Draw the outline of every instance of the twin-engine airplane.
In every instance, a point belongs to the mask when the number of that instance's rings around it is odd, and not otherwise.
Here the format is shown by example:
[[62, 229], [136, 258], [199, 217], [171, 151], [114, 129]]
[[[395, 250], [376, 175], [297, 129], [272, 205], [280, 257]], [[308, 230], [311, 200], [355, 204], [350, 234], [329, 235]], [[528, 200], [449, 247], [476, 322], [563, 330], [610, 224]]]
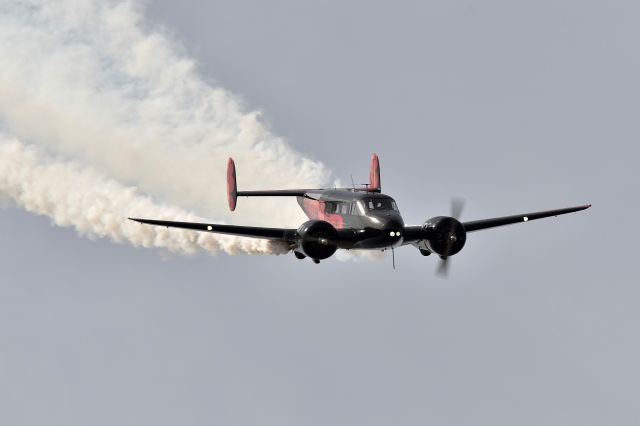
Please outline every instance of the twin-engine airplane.
[[169, 221], [134, 218], [129, 218], [140, 223], [256, 238], [285, 241], [298, 259], [310, 258], [316, 263], [333, 255], [337, 249], [357, 249], [384, 250], [406, 245], [414, 245], [425, 257], [435, 252], [442, 260], [437, 272], [445, 276], [448, 269], [448, 258], [459, 252], [465, 245], [467, 233], [512, 224], [575, 212], [589, 208], [589, 205], [466, 222], [458, 221], [463, 207], [461, 201], [452, 201], [451, 216], [436, 216], [417, 226], [405, 226], [394, 199], [381, 193], [380, 169], [378, 156], [374, 153], [371, 160], [369, 184], [358, 188], [328, 189], [301, 189], [250, 191], [237, 191], [236, 172], [234, 160], [228, 159], [227, 176], [227, 194], [230, 211], [236, 210], [237, 197], [266, 196], [295, 196], [300, 206], [309, 219], [297, 229], [257, 227]]

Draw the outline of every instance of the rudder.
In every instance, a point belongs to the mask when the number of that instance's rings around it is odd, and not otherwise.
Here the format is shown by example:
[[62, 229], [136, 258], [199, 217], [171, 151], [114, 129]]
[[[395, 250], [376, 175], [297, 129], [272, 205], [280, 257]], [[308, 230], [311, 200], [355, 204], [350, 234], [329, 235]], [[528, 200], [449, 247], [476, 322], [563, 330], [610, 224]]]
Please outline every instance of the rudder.
[[237, 189], [236, 174], [235, 164], [233, 159], [229, 157], [228, 161], [227, 174], [227, 192], [228, 204], [231, 211], [234, 211], [236, 207], [238, 193]]
[[370, 173], [370, 177], [368, 190], [372, 192], [381, 192], [380, 167], [379, 163], [379, 159], [376, 153], [373, 153], [371, 158]]

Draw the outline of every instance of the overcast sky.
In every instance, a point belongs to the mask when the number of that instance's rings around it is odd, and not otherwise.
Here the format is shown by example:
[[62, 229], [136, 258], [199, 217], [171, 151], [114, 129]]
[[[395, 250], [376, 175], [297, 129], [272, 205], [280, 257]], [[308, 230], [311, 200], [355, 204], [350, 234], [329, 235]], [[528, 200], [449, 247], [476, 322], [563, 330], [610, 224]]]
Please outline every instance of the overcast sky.
[[[471, 234], [463, 251], [451, 259], [452, 271], [447, 282], [433, 277], [437, 259], [423, 257], [412, 246], [397, 250], [395, 272], [388, 257], [380, 261], [323, 261], [320, 266], [288, 256], [209, 256], [179, 257], [83, 237], [9, 205], [0, 210], [0, 423], [10, 425], [391, 425], [635, 425], [639, 423], [640, 347], [636, 253], [639, 174], [637, 170], [640, 106], [639, 3], [628, 1], [402, 1], [372, 6], [371, 2], [256, 0], [220, 2], [152, 0], [146, 12], [150, 25], [163, 25], [196, 61], [204, 78], [239, 95], [297, 150], [329, 166], [337, 178], [365, 182], [371, 151], [380, 154], [383, 191], [396, 199], [407, 223], [415, 224], [448, 212], [450, 196], [466, 197], [465, 220], [593, 203], [593, 208], [576, 214]], [[237, 206], [250, 218], [252, 200], [242, 199]], [[210, 184], [224, 192], [224, 181]]]

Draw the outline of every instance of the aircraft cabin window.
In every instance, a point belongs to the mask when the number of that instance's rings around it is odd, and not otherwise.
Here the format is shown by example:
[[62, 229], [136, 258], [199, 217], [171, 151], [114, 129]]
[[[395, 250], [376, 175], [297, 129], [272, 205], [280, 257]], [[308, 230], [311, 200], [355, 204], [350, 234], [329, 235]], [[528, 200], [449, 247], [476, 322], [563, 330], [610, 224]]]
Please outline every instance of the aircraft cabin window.
[[361, 216], [365, 215], [365, 209], [363, 203], [359, 201], [354, 201], [352, 204], [351, 215]]
[[398, 209], [396, 203], [392, 199], [384, 198], [370, 198], [365, 200], [365, 204], [370, 212], [371, 211], [389, 210], [393, 210], [397, 211]]
[[328, 201], [326, 202], [325, 203], [325, 212], [331, 214], [335, 214], [336, 212], [337, 207], [337, 203], [335, 202]]
[[349, 214], [349, 206], [346, 202], [330, 201], [326, 201], [325, 204], [325, 212], [331, 214], [338, 214], [345, 215]]

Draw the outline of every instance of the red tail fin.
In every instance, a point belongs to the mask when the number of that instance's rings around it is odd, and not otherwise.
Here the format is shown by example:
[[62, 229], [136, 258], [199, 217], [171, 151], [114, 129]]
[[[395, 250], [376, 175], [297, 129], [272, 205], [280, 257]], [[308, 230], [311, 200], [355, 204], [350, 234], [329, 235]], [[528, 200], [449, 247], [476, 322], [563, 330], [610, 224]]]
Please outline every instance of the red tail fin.
[[227, 195], [229, 207], [231, 211], [234, 211], [236, 207], [238, 192], [237, 194], [236, 172], [234, 160], [231, 158], [228, 159], [227, 176]]
[[372, 192], [381, 192], [380, 169], [379, 160], [377, 154], [373, 153], [371, 160], [370, 171], [370, 178], [368, 190]]

